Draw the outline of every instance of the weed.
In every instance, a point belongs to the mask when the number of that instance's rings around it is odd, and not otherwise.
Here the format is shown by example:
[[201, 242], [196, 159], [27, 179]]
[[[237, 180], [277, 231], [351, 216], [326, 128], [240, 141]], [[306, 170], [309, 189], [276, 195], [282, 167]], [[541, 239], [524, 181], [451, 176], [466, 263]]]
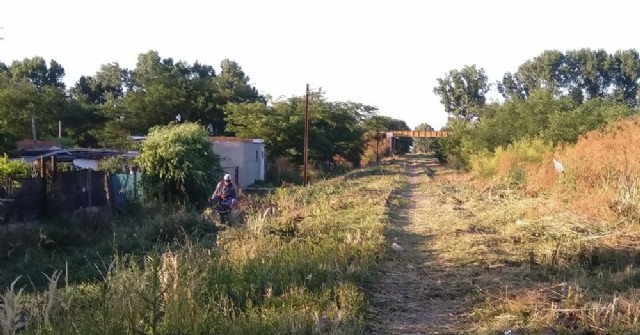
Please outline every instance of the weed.
[[[27, 334], [67, 333], [84, 334], [190, 334], [359, 333], [363, 332], [366, 304], [360, 286], [372, 275], [373, 265], [382, 251], [386, 193], [396, 187], [397, 166], [386, 165], [362, 171], [354, 171], [350, 177], [331, 180], [321, 180], [308, 187], [284, 187], [263, 198], [247, 198], [238, 211], [240, 224], [217, 233], [215, 241], [210, 241], [205, 218], [185, 209], [169, 212], [161, 210], [132, 225], [126, 220], [114, 224], [117, 252], [95, 268], [100, 280], [81, 282], [68, 282], [63, 291], [57, 288], [59, 272], [50, 277], [48, 291], [29, 293], [28, 297], [45, 310], [47, 317], [35, 318], [24, 329]], [[142, 248], [134, 247], [136, 243], [146, 243]]]

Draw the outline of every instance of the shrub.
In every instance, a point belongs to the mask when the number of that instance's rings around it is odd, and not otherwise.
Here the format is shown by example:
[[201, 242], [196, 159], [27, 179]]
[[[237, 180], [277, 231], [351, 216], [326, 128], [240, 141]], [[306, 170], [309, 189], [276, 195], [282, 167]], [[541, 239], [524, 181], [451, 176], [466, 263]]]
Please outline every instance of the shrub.
[[391, 155], [389, 147], [389, 143], [388, 139], [384, 138], [377, 142], [374, 137], [373, 139], [369, 138], [366, 142], [363, 152], [360, 159], [360, 163], [363, 167], [369, 164], [375, 164], [379, 158], [381, 161], [383, 158]]
[[121, 173], [128, 173], [128, 168], [132, 162], [128, 158], [120, 157], [109, 157], [102, 159], [98, 162], [97, 166], [100, 171], [102, 171], [114, 174]]
[[529, 165], [536, 165], [543, 161], [552, 151], [553, 147], [551, 143], [538, 138], [524, 138], [509, 145], [505, 148], [499, 146], [493, 153], [485, 149], [479, 153], [471, 155], [470, 164], [473, 172], [479, 177], [486, 178], [495, 176], [500, 180], [511, 186], [525, 186], [527, 181], [527, 173]]
[[30, 166], [26, 162], [19, 160], [10, 160], [6, 154], [0, 156], [0, 179], [13, 178], [23, 178], [31, 176], [31, 170]]
[[141, 149], [138, 162], [143, 171], [143, 184], [150, 192], [165, 200], [185, 200], [197, 204], [204, 204], [223, 173], [218, 155], [213, 152], [212, 145], [208, 140], [206, 130], [196, 123], [184, 123], [152, 128]]

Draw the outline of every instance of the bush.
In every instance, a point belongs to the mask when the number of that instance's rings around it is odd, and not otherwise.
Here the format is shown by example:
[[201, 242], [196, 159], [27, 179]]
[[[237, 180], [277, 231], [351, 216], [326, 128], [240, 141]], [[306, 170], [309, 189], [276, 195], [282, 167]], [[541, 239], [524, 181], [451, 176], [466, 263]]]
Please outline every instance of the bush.
[[213, 152], [212, 145], [208, 139], [206, 130], [198, 124], [192, 123], [153, 127], [142, 146], [141, 152], [137, 160], [143, 171], [143, 184], [150, 194], [154, 194], [164, 200], [185, 201], [200, 205], [204, 205], [223, 173], [218, 155]]
[[31, 176], [31, 169], [30, 165], [23, 161], [19, 160], [10, 160], [6, 154], [0, 156], [0, 179], [13, 178], [25, 178]]
[[505, 148], [499, 146], [493, 153], [485, 149], [471, 156], [470, 163], [473, 172], [478, 176], [484, 178], [495, 176], [510, 185], [515, 186], [524, 186], [526, 182], [527, 167], [542, 162], [549, 154], [553, 149], [552, 144], [539, 138], [524, 138], [509, 145]]
[[121, 157], [109, 157], [102, 159], [98, 162], [97, 167], [100, 171], [102, 171], [114, 174], [123, 173], [129, 173], [128, 169], [131, 165], [131, 160], [127, 158]]

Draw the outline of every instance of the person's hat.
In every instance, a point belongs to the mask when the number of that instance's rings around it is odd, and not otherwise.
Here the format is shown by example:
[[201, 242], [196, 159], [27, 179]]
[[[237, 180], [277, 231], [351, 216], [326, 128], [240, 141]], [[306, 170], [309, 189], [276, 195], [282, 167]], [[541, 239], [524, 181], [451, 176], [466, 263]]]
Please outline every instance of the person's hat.
[[231, 180], [231, 178], [230, 174], [225, 174], [224, 176], [224, 180]]

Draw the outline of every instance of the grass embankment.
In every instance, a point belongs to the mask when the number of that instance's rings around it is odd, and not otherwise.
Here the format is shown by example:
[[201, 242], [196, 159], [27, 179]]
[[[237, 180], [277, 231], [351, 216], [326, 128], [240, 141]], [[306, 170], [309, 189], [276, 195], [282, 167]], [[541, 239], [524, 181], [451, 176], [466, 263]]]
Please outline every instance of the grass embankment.
[[[440, 220], [452, 223], [440, 227], [432, 247], [441, 262], [456, 270], [473, 284], [475, 291], [466, 297], [475, 306], [471, 314], [478, 334], [499, 334], [511, 328], [516, 334], [623, 334], [640, 333], [640, 230], [639, 224], [640, 192], [640, 153], [637, 149], [640, 144], [640, 119], [632, 118], [610, 125], [604, 130], [587, 134], [575, 144], [550, 151], [539, 151], [538, 159], [523, 159], [526, 150], [519, 150], [517, 144], [501, 154], [503, 158], [494, 160], [494, 179], [479, 183], [469, 178], [442, 177], [437, 185], [444, 203], [448, 202], [453, 210]], [[564, 173], [555, 172], [552, 163], [553, 156], [564, 165]], [[529, 154], [538, 150], [539, 144], [529, 146]]]
[[[107, 265], [100, 282], [64, 286], [64, 274], [54, 273], [49, 290], [39, 294], [24, 295], [19, 299], [12, 294], [19, 291], [17, 285], [5, 295], [4, 312], [10, 304], [14, 311], [21, 311], [28, 323], [25, 333], [30, 334], [283, 334], [336, 333], [355, 334], [364, 332], [366, 306], [361, 286], [371, 277], [375, 259], [383, 250], [383, 228], [386, 215], [386, 201], [389, 194], [399, 183], [398, 168], [391, 165], [354, 172], [348, 177], [318, 183], [308, 187], [291, 187], [280, 189], [274, 194], [251, 203], [244, 210], [244, 223], [241, 227], [226, 229], [218, 234], [217, 246], [205, 247], [196, 242], [188, 242], [177, 250], [153, 253], [140, 257], [123, 255]], [[23, 316], [17, 316], [7, 321], [21, 320]]]

